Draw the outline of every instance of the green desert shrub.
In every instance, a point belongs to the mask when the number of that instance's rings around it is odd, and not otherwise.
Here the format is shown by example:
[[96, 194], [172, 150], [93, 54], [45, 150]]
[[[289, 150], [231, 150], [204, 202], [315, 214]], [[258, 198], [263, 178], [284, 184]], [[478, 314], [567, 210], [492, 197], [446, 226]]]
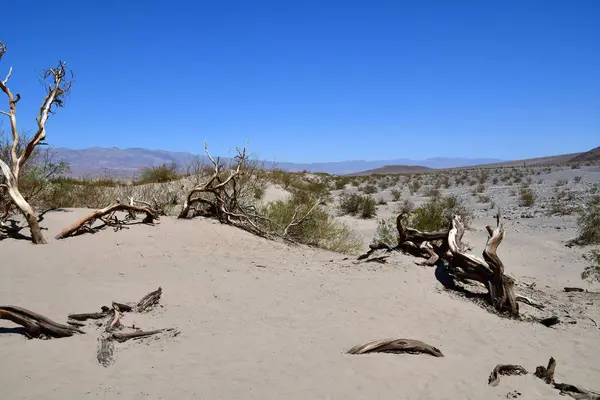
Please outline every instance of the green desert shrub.
[[[285, 237], [296, 242], [329, 250], [342, 253], [354, 254], [361, 250], [363, 243], [362, 238], [343, 223], [337, 220], [326, 212], [318, 205], [306, 219], [297, 225], [289, 227]], [[295, 217], [306, 215], [317, 200], [313, 198], [309, 201], [303, 196], [294, 195], [290, 199], [277, 201], [267, 204], [261, 209], [261, 213], [271, 221], [269, 229], [281, 235], [285, 229]]]
[[400, 190], [394, 189], [391, 192], [392, 200], [396, 202], [399, 201], [402, 195], [402, 193]]
[[363, 192], [366, 194], [374, 194], [378, 192], [377, 187], [373, 184], [367, 184], [367, 185], [363, 187]]
[[395, 218], [391, 218], [385, 219], [382, 218], [378, 220], [378, 225], [373, 239], [372, 244], [384, 243], [388, 245], [393, 246], [397, 245], [398, 241], [398, 233]]
[[536, 200], [536, 196], [532, 190], [528, 187], [522, 187], [520, 191], [519, 204], [519, 206], [524, 207], [530, 207], [534, 205]]
[[179, 179], [177, 171], [177, 167], [175, 163], [169, 165], [165, 164], [158, 166], [147, 167], [142, 169], [140, 177], [135, 184], [162, 183], [168, 182]]
[[361, 218], [368, 219], [373, 218], [376, 214], [377, 210], [376, 206], [376, 202], [371, 196], [367, 195], [349, 194], [351, 195], [342, 195], [340, 203], [340, 209], [343, 215], [348, 215], [357, 216]]
[[449, 223], [454, 215], [459, 215], [467, 228], [472, 220], [472, 214], [464, 205], [462, 200], [458, 197], [453, 195], [432, 198], [421, 206], [416, 208], [411, 215], [409, 221], [409, 226], [422, 231], [435, 231], [449, 226]]
[[595, 195], [587, 201], [587, 202], [580, 212], [578, 220], [579, 234], [576, 240], [579, 244], [585, 245], [592, 244], [600, 244], [600, 195]]

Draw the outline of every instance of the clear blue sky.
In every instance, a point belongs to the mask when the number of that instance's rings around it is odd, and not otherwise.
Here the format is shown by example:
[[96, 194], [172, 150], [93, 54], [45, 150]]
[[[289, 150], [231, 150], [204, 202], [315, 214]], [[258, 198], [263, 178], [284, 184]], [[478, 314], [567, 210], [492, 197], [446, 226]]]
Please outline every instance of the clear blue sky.
[[[424, 158], [438, 156], [520, 158], [586, 150], [600, 145], [600, 0], [356, 1], [352, 0], [140, 1], [45, 1], [19, 0], [2, 9], [0, 36], [9, 49], [0, 66], [2, 77], [11, 64], [15, 69], [9, 86], [24, 97], [19, 104], [20, 129], [33, 130], [35, 114], [44, 92], [38, 81], [39, 71], [60, 59], [66, 60], [76, 74], [76, 83], [66, 105], [47, 124], [49, 144], [76, 148], [92, 146], [141, 147], [201, 153], [204, 137], [215, 155], [231, 155], [231, 146], [247, 143], [250, 150], [269, 160], [306, 162], [360, 159]], [[7, 131], [8, 121], [4, 118], [1, 127]], [[0, 107], [6, 108], [6, 99], [1, 98]]]

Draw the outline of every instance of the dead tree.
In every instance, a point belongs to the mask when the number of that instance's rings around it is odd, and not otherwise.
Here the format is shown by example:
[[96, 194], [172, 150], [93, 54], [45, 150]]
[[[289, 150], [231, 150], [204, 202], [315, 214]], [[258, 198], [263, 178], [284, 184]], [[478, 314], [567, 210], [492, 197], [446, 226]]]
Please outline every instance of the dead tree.
[[504, 274], [504, 266], [497, 254], [497, 250], [504, 237], [504, 230], [499, 212], [496, 217], [496, 228], [486, 227], [488, 238], [482, 259], [466, 253], [466, 247], [462, 242], [465, 228], [459, 216], [454, 216], [449, 229], [435, 232], [421, 232], [417, 230], [404, 227], [402, 223], [403, 213], [397, 217], [398, 245], [394, 247], [383, 245], [372, 246], [369, 252], [359, 257], [359, 260], [366, 260], [378, 249], [385, 248], [387, 252], [397, 250], [419, 257], [429, 259], [421, 264], [432, 265], [440, 260], [447, 264], [450, 271], [454, 278], [463, 281], [478, 281], [488, 289], [490, 303], [500, 312], [507, 312], [513, 317], [519, 317], [519, 311], [517, 299], [530, 300], [521, 296], [516, 296], [514, 292], [514, 279]]
[[[91, 224], [93, 224], [95, 220], [102, 219], [106, 224], [111, 224], [110, 220], [103, 219], [103, 217], [113, 214], [118, 211], [127, 211], [130, 218], [135, 218], [135, 213], [145, 213], [147, 217], [141, 222], [151, 224], [155, 219], [159, 219], [156, 211], [146, 206], [142, 207], [129, 204], [122, 204], [118, 199], [116, 203], [102, 209], [97, 210], [86, 216], [78, 220], [55, 236], [55, 239], [62, 239], [82, 231], [91, 231]], [[120, 226], [121, 222], [117, 220], [117, 224]]]
[[[41, 104], [37, 118], [37, 130], [33, 136], [20, 152], [20, 136], [18, 131], [16, 114], [17, 110], [17, 104], [22, 97], [18, 94], [14, 95], [7, 85], [12, 73], [12, 66], [4, 79], [0, 81], [0, 89], [8, 98], [9, 111], [0, 110], [1, 114], [9, 117], [12, 136], [10, 159], [7, 161], [0, 159], [0, 168], [5, 178], [5, 182], [0, 187], [6, 190], [12, 201], [20, 211], [26, 220], [30, 229], [33, 243], [43, 245], [46, 241], [41, 231], [35, 211], [21, 193], [19, 189], [19, 179], [22, 168], [29, 159], [38, 145], [42, 144], [46, 136], [46, 122], [56, 107], [62, 107], [66, 96], [69, 92], [73, 84], [72, 75], [65, 62], [59, 61], [58, 65], [43, 72], [42, 77], [46, 83], [47, 94]], [[6, 50], [6, 46], [0, 41], [0, 61]]]

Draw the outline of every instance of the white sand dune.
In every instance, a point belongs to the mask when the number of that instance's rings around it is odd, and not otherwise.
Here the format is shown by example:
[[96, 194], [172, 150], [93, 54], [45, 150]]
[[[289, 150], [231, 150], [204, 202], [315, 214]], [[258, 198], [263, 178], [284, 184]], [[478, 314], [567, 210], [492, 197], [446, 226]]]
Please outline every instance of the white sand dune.
[[[162, 306], [147, 314], [126, 314], [123, 323], [149, 329], [177, 326], [182, 334], [173, 338], [116, 344], [115, 364], [103, 368], [95, 359], [99, 330], [88, 326], [84, 335], [52, 340], [28, 340], [16, 333], [14, 324], [0, 320], [0, 382], [3, 398], [12, 399], [298, 399], [504, 399], [516, 389], [522, 399], [562, 399], [558, 392], [533, 376], [503, 377], [498, 387], [487, 386], [488, 375], [497, 363], [519, 364], [532, 371], [553, 356], [558, 360], [556, 380], [598, 390], [600, 371], [600, 330], [591, 324], [559, 325], [553, 328], [500, 318], [466, 299], [444, 291], [430, 268], [416, 266], [410, 257], [399, 255], [391, 265], [355, 265], [342, 255], [263, 240], [237, 229], [201, 218], [183, 221], [163, 217], [157, 226], [136, 225], [119, 232], [108, 230], [33, 247], [28, 241], [10, 240], [1, 241], [0, 304], [20, 305], [63, 323], [70, 312], [93, 312], [112, 301], [132, 302], [159, 286], [163, 288]], [[538, 238], [529, 228], [516, 232], [508, 225], [506, 239], [499, 251], [512, 275], [538, 281], [538, 286], [550, 285], [551, 290], [574, 284], [582, 267], [569, 265], [575, 251], [556, 242], [570, 238], [564, 230]], [[376, 354], [348, 355], [344, 351], [359, 343], [390, 337], [417, 338], [440, 349], [446, 356]], [[42, 224], [50, 237], [86, 211], [49, 212]], [[467, 238], [480, 252], [485, 240], [483, 231], [467, 232]], [[490, 221], [476, 221], [476, 229]]]

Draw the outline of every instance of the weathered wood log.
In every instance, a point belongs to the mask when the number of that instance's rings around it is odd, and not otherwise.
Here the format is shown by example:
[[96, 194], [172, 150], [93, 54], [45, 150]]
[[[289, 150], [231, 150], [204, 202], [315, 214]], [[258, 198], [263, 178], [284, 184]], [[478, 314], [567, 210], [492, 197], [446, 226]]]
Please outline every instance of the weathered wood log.
[[579, 400], [600, 400], [600, 393], [590, 390], [578, 387], [570, 384], [562, 383], [557, 383], [554, 381], [554, 377], [556, 366], [556, 360], [552, 357], [551, 357], [546, 367], [542, 366], [538, 366], [536, 369], [535, 376], [541, 379], [546, 383], [551, 385], [556, 389], [560, 390], [560, 395], [568, 395], [573, 398]]
[[548, 384], [552, 384], [554, 381], [554, 376], [556, 365], [556, 361], [552, 356], [549, 360], [547, 367], [541, 366], [536, 367], [535, 376], [541, 379]]
[[488, 379], [488, 384], [491, 386], [497, 386], [500, 381], [500, 375], [521, 375], [528, 374], [528, 371], [520, 365], [502, 364], [498, 364], [494, 369], [490, 375]]
[[179, 334], [178, 330], [174, 328], [164, 328], [166, 329], [161, 329], [149, 331], [124, 332], [112, 332], [112, 338], [117, 341], [121, 343], [131, 339], [138, 339], [147, 337], [165, 332], [172, 332], [175, 336]]
[[397, 353], [407, 353], [416, 354], [420, 353], [425, 354], [429, 354], [436, 357], [442, 357], [444, 356], [440, 350], [421, 341], [410, 339], [386, 339], [382, 340], [377, 340], [355, 346], [348, 350], [347, 353], [352, 354], [362, 354], [374, 352]]
[[20, 307], [14, 306], [0, 306], [0, 319], [4, 319], [9, 320], [23, 327], [27, 336], [31, 338], [36, 338], [45, 336], [54, 338], [69, 337], [76, 333], [85, 333], [78, 328], [73, 326], [58, 323], [42, 315]]
[[459, 216], [455, 216], [452, 221], [452, 226], [449, 232], [448, 240], [451, 256], [450, 264], [458, 279], [465, 280], [474, 280], [483, 283], [488, 289], [491, 304], [500, 312], [506, 311], [513, 317], [519, 317], [519, 310], [514, 291], [514, 279], [504, 274], [504, 266], [497, 254], [497, 250], [504, 237], [504, 229], [499, 212], [496, 217], [497, 225], [494, 229], [487, 225], [488, 239], [483, 254], [483, 260], [462, 251], [456, 240], [459, 230], [465, 229]]
[[117, 202], [107, 207], [95, 211], [85, 217], [78, 220], [55, 236], [55, 239], [59, 240], [70, 236], [80, 231], [85, 225], [103, 217], [104, 216], [117, 211], [123, 211], [143, 213], [147, 214], [142, 222], [150, 224], [155, 220], [159, 219], [158, 213], [148, 207], [141, 207], [127, 204], [123, 204], [118, 201]]
[[147, 311], [158, 303], [162, 294], [162, 289], [160, 286], [158, 289], [145, 295], [137, 304], [134, 309], [138, 312], [143, 312]]

